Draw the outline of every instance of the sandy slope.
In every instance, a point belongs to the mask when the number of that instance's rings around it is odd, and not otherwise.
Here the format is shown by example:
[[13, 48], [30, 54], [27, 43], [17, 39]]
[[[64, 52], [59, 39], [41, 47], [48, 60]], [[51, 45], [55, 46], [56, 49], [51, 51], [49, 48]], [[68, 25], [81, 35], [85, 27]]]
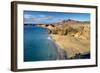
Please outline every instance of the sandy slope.
[[47, 26], [42, 26], [48, 29], [49, 33], [54, 41], [55, 41], [55, 45], [56, 43], [60, 48], [66, 52], [68, 58], [73, 57], [77, 54], [82, 53], [80, 54], [85, 54], [90, 53], [90, 23], [84, 22], [79, 22], [71, 20], [70, 21], [68, 20], [69, 21], [64, 21], [53, 25], [53, 23], [51, 26], [51, 24]]
[[51, 35], [52, 37], [55, 41], [55, 43], [61, 47], [62, 50], [63, 48], [66, 52], [68, 57], [72, 57], [73, 56], [77, 53], [86, 53], [90, 51], [89, 42], [88, 40], [80, 40], [70, 36], [54, 35]]
[[[72, 31], [70, 32], [66, 35], [55, 34], [51, 34], [52, 38], [54, 39], [56, 44], [62, 49], [66, 51], [68, 57], [72, 57], [76, 55], [75, 54], [79, 53], [84, 54], [85, 53], [89, 53], [90, 51], [90, 25], [88, 24], [83, 25], [79, 24], [78, 26], [77, 24], [73, 26], [71, 24], [70, 26], [75, 29], [80, 29], [80, 31], [79, 31], [76, 33], [75, 33]], [[81, 27], [84, 27], [84, 29], [79, 28]]]

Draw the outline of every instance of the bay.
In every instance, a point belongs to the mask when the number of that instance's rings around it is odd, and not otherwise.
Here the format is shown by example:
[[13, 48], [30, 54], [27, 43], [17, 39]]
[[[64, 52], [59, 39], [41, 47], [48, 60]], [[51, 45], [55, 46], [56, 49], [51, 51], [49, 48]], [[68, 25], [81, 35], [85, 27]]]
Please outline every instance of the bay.
[[58, 52], [57, 47], [54, 43], [54, 42], [51, 38], [48, 33], [48, 29], [42, 27], [34, 26], [24, 25], [24, 60], [25, 62], [32, 61], [37, 61], [52, 60], [56, 60], [59, 56]]

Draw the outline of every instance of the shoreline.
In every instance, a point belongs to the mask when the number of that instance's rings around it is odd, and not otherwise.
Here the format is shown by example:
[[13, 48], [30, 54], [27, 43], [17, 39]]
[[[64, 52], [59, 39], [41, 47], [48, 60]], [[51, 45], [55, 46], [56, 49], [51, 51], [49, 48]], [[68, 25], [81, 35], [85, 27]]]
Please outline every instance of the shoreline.
[[[86, 46], [85, 48], [84, 45], [82, 44], [79, 45], [79, 43], [77, 44], [77, 43], [75, 43], [75, 41], [74, 41], [74, 44], [73, 41], [72, 42], [73, 38], [69, 36], [66, 37], [66, 36], [59, 36], [59, 35], [50, 34], [50, 36], [52, 38], [53, 41], [56, 45], [58, 49], [58, 52], [62, 54], [63, 53], [63, 58], [65, 56], [67, 57], [63, 59], [71, 59], [71, 58], [74, 58], [75, 56], [79, 54], [79, 57], [80, 55], [90, 54], [89, 52], [90, 52], [90, 50], [89, 47]], [[61, 37], [60, 39], [59, 37]], [[67, 41], [65, 39], [67, 39]], [[68, 44], [69, 41], [69, 44]], [[63, 37], [63, 38], [62, 37]], [[57, 38], [58, 38], [58, 39]], [[68, 45], [67, 44], [68, 44]], [[79, 45], [79, 46], [78, 46]]]
[[[83, 55], [90, 54], [90, 50], [89, 43], [86, 43], [90, 41], [88, 40], [87, 42], [86, 39], [80, 40], [80, 38], [75, 37], [74, 39], [74, 37], [70, 35], [66, 35], [52, 34], [51, 32], [51, 35], [48, 31], [49, 38], [50, 37], [55, 45], [56, 45], [58, 54], [57, 57], [58, 57], [57, 60], [60, 59], [58, 60], [67, 59], [71, 59], [71, 58], [75, 59], [75, 58], [78, 54], [79, 56]], [[41, 28], [45, 28], [49, 30], [47, 27], [43, 27]], [[59, 40], [60, 38], [62, 40]], [[85, 40], [85, 44], [84, 41], [83, 40]], [[42, 26], [37, 26], [40, 27]], [[59, 39], [57, 39], [58, 37]], [[67, 38], [67, 42], [66, 40]], [[62, 41], [64, 42], [61, 42]]]
[[53, 42], [53, 43], [56, 47], [57, 51], [57, 60], [61, 60], [68, 59], [67, 54], [68, 53], [64, 50], [62, 49], [61, 48], [58, 44], [57, 45], [55, 41], [49, 33], [49, 35], [50, 37]]

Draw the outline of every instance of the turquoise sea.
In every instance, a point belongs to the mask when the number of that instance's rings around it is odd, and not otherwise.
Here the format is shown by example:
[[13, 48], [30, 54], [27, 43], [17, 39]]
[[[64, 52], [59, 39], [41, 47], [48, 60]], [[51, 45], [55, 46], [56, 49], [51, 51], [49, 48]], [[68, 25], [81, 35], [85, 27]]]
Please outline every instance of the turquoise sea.
[[40, 27], [36, 26], [24, 25], [24, 61], [35, 61], [50, 60], [55, 60], [59, 57], [59, 53], [58, 52], [57, 47], [54, 43], [54, 42], [51, 38], [48, 33], [48, 30], [45, 28]]

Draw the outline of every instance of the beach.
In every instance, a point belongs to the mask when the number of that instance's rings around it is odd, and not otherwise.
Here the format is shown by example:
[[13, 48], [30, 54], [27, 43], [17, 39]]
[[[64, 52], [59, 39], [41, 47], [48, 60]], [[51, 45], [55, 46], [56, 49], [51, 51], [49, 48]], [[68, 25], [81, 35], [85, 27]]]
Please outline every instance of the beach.
[[77, 54], [81, 55], [90, 54], [90, 24], [88, 23], [83, 23], [79, 22], [81, 23], [77, 22], [79, 23], [71, 21], [72, 22], [69, 22], [63, 23], [59, 25], [60, 24], [57, 24], [53, 27], [49, 25], [49, 26], [45, 28], [48, 28], [50, 36], [51, 36], [54, 41], [55, 44], [59, 46], [59, 48], [63, 50], [66, 54], [67, 55], [67, 59], [74, 58]]
[[53, 40], [55, 40], [55, 42], [60, 48], [66, 52], [68, 58], [75, 56], [75, 54], [80, 53], [84, 54], [90, 52], [89, 41], [85, 40], [74, 39], [76, 38], [69, 36], [67, 36], [55, 35], [51, 34]]

